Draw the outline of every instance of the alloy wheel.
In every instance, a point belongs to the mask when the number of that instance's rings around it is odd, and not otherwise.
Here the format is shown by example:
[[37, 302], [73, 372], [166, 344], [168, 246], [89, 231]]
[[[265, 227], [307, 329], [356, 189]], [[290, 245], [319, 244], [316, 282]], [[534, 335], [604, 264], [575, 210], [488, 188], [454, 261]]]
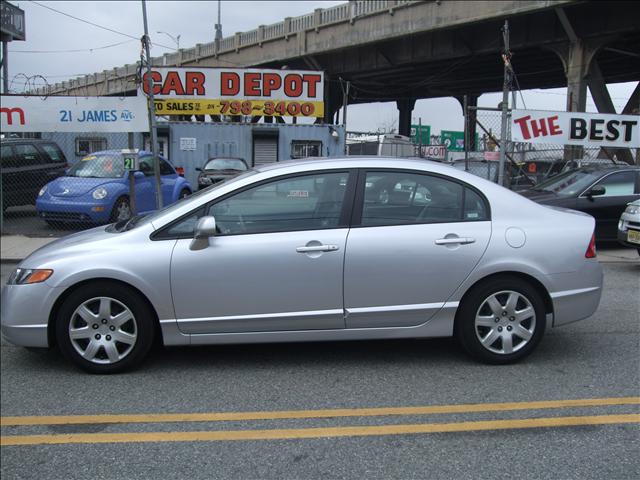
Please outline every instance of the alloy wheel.
[[498, 354], [511, 354], [520, 350], [533, 338], [536, 326], [536, 313], [531, 301], [526, 296], [519, 292], [510, 290], [504, 290], [492, 294], [483, 301], [476, 313], [474, 324], [475, 333], [482, 346], [489, 351]]
[[98, 364], [113, 364], [120, 361], [129, 355], [135, 346], [138, 336], [138, 329], [136, 319], [128, 307], [116, 299], [109, 297], [97, 297], [86, 300], [75, 310], [69, 323], [68, 333], [72, 346], [81, 357], [90, 362]]

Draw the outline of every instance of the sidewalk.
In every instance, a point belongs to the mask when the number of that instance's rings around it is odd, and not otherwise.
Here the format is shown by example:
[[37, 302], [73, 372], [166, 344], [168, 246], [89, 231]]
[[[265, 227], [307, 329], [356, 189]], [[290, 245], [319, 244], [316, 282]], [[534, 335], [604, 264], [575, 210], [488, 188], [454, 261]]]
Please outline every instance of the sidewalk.
[[[37, 249], [57, 239], [55, 238], [35, 238], [18, 235], [5, 235], [0, 238], [1, 247], [0, 258], [1, 262], [18, 262]], [[640, 257], [637, 251], [633, 249], [620, 247], [614, 244], [610, 245], [598, 247], [597, 253], [599, 261], [605, 263], [632, 263], [636, 262], [640, 263]]]

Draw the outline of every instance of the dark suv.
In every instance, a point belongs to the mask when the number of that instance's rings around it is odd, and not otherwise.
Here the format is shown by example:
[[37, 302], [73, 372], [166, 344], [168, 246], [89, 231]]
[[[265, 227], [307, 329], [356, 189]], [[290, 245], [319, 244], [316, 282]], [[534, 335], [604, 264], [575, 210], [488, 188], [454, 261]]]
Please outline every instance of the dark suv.
[[57, 144], [53, 141], [19, 138], [21, 139], [2, 139], [1, 144], [2, 210], [12, 206], [34, 204], [40, 189], [50, 181], [63, 175], [69, 166], [65, 156]]

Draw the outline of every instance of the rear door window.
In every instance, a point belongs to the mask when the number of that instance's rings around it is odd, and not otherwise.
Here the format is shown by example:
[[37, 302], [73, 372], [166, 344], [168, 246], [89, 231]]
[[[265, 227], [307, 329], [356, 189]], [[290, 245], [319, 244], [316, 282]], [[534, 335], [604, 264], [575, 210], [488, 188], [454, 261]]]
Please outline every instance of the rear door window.
[[16, 154], [18, 166], [33, 166], [38, 165], [42, 163], [38, 151], [34, 145], [27, 144], [18, 145], [14, 145], [14, 147]]
[[387, 171], [381, 172], [369, 171], [366, 175], [364, 197], [361, 221], [361, 226], [380, 226], [489, 220], [489, 213], [486, 202], [476, 191], [458, 182], [438, 176], [400, 171]]

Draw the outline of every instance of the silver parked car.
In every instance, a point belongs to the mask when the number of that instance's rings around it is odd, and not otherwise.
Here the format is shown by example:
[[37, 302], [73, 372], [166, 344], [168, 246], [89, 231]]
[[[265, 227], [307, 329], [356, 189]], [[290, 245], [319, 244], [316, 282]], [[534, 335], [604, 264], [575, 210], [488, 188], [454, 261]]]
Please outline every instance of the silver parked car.
[[384, 158], [342, 158], [286, 162], [257, 168], [228, 181], [196, 193], [156, 213], [65, 237], [36, 251], [19, 265], [3, 289], [2, 332], [10, 342], [29, 347], [58, 346], [64, 355], [88, 372], [118, 372], [141, 362], [156, 336], [166, 345], [188, 345], [456, 336], [466, 351], [485, 363], [509, 363], [529, 355], [540, 341], [546, 327], [558, 326], [591, 316], [600, 302], [603, 272], [595, 257], [594, 219], [585, 213], [543, 206], [481, 178], [435, 162]]
[[618, 224], [618, 241], [625, 246], [636, 248], [640, 255], [640, 199], [627, 204], [625, 211], [621, 215]]

